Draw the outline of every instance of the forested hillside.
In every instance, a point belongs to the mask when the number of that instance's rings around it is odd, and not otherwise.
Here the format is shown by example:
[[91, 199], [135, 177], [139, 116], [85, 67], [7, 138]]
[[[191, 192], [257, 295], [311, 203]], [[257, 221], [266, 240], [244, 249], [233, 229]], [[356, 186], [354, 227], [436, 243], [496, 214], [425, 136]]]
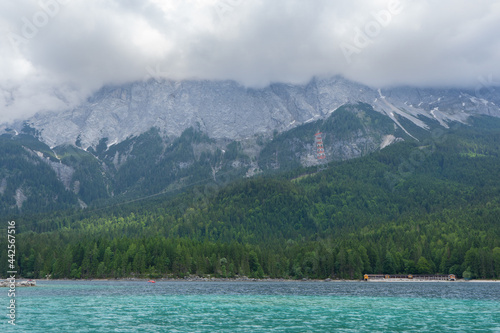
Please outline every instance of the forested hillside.
[[[500, 120], [485, 117], [471, 119], [475, 126], [456, 125], [449, 131], [432, 131], [418, 141], [399, 142], [379, 151], [357, 159], [330, 163], [325, 170], [299, 168], [289, 172], [237, 181], [223, 186], [219, 182], [200, 183], [174, 198], [164, 196], [97, 209], [75, 210], [16, 218], [18, 260], [21, 276], [39, 278], [48, 274], [55, 278], [93, 278], [183, 276], [191, 274], [230, 277], [245, 275], [253, 277], [326, 278], [360, 279], [363, 273], [451, 273], [468, 278], [500, 278]], [[3, 250], [0, 260], [7, 262], [6, 254]], [[0, 246], [6, 248], [5, 238]], [[6, 269], [2, 268], [1, 275], [5, 276]]]
[[168, 192], [205, 179], [215, 178], [222, 172], [229, 178], [243, 177], [248, 168], [249, 158], [241, 153], [241, 148], [237, 142], [227, 143], [226, 154], [219, 148], [217, 143], [199, 131], [189, 128], [178, 138], [162, 137], [154, 127], [147, 132], [114, 145], [108, 143], [108, 139], [102, 139], [95, 149], [91, 147], [86, 151], [77, 146], [65, 145], [51, 148], [34, 137], [33, 129], [25, 127], [26, 134], [8, 133], [0, 136], [0, 216], [12, 214], [17, 215], [42, 213], [71, 208], [82, 208], [108, 205], [162, 192]]

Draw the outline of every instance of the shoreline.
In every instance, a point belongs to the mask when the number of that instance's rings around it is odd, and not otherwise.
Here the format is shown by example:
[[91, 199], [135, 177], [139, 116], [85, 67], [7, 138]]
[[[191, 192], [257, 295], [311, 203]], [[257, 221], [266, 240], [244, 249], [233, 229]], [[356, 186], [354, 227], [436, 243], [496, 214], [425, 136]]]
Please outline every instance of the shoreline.
[[[275, 283], [500, 283], [500, 280], [473, 280], [457, 279], [456, 281], [440, 280], [398, 279], [363, 280], [321, 279], [303, 279], [299, 280], [278, 278], [274, 279], [257, 279], [245, 277], [232, 278], [198, 277], [192, 277], [188, 278], [162, 278], [158, 279], [142, 278], [92, 279], [39, 279], [34, 281], [43, 283], [44, 281], [57, 282], [139, 282], [152, 283], [148, 281], [163, 282], [202, 282], [206, 283], [221, 282], [237, 282], [260, 283], [264, 282]], [[21, 281], [25, 279], [17, 279]]]

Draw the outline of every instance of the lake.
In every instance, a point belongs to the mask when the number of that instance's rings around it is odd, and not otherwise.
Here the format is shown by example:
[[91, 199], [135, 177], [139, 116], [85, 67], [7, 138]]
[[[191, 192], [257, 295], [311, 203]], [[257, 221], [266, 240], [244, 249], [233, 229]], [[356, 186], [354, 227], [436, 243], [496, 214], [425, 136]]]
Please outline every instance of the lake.
[[375, 332], [420, 332], [424, 331], [443, 332], [500, 332], [500, 283], [451, 282], [447, 283], [414, 283], [324, 282], [158, 282], [154, 284], [143, 281], [38, 281], [35, 288], [16, 288], [16, 327], [7, 323], [8, 288], [0, 288], [2, 308], [5, 314], [0, 325], [0, 332]]

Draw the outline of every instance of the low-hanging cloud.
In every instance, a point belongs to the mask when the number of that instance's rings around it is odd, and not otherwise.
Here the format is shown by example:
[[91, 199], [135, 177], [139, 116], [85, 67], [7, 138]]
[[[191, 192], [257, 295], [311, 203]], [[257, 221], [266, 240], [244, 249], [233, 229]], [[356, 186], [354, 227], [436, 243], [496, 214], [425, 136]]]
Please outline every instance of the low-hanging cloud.
[[500, 37], [500, 2], [492, 0], [467, 1], [463, 0], [353, 0], [349, 1], [321, 0], [101, 0], [18, 0], [14, 2], [2, 1], [0, 5], [0, 123], [27, 117], [39, 111], [59, 110], [73, 107], [104, 85], [111, 85], [153, 78], [235, 80], [249, 87], [263, 87], [272, 82], [304, 83], [314, 76], [342, 75], [356, 81], [378, 87], [398, 85], [475, 87], [480, 77], [500, 80]]

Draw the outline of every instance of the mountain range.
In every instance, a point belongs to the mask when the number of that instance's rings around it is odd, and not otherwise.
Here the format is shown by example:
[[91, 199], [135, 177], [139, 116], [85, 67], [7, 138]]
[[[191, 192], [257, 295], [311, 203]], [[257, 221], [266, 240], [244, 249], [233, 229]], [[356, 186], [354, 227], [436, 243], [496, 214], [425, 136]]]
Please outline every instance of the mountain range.
[[[277, 83], [261, 89], [246, 88], [233, 81], [182, 81], [156, 80], [104, 87], [76, 108], [60, 112], [44, 112], [12, 124], [1, 125], [0, 214], [36, 212], [73, 207], [85, 207], [105, 202], [115, 202], [175, 191], [199, 182], [228, 180], [268, 172], [320, 165], [327, 162], [356, 158], [386, 147], [397, 141], [422, 141], [439, 131], [446, 131], [454, 123], [468, 124], [470, 117], [480, 115], [500, 117], [500, 96], [491, 89], [441, 89], [406, 87], [376, 89], [338, 77], [314, 80], [302, 85]], [[326, 160], [318, 160], [314, 134], [322, 131]]]
[[119, 143], [132, 136], [137, 136], [156, 126], [166, 136], [179, 137], [185, 129], [197, 126], [212, 139], [242, 140], [257, 135], [267, 135], [275, 130], [282, 132], [312, 121], [325, 118], [342, 105], [362, 102], [372, 105], [375, 110], [390, 117], [397, 124], [396, 114], [426, 129], [426, 121], [435, 120], [444, 126], [451, 121], [465, 121], [471, 114], [483, 114], [500, 117], [500, 96], [492, 89], [423, 89], [408, 87], [397, 87], [389, 89], [377, 89], [353, 82], [337, 76], [329, 79], [313, 79], [308, 84], [298, 85], [277, 83], [261, 89], [246, 88], [233, 81], [160, 81], [152, 79], [146, 82], [136, 82], [121, 86], [108, 86], [101, 89], [76, 108], [61, 112], [44, 112], [10, 126], [19, 131], [26, 124], [35, 129], [43, 142], [52, 147], [68, 144], [78, 144], [84, 148], [95, 147], [103, 137], [108, 139], [108, 146]]

